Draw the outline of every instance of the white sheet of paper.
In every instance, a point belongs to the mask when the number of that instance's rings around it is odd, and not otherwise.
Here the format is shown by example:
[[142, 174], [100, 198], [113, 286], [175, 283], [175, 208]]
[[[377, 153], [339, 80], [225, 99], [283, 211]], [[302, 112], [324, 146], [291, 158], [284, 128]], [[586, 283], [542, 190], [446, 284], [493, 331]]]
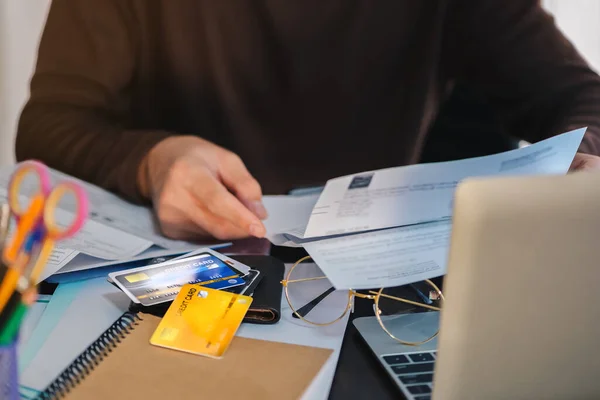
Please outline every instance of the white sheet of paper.
[[[75, 250], [93, 257], [109, 260], [116, 260], [130, 258], [146, 250], [152, 246], [152, 242], [108, 226], [104, 226], [94, 221], [90, 220], [85, 223], [83, 228], [74, 236], [66, 239], [59, 242], [58, 246], [67, 249]], [[68, 213], [58, 209], [55, 214], [57, 216]]]
[[451, 215], [453, 195], [457, 184], [465, 178], [475, 176], [553, 174], [563, 174], [567, 172], [580, 144], [586, 129], [582, 128], [577, 130], [559, 135], [523, 148], [488, 156], [448, 162], [405, 166], [349, 175], [328, 181], [313, 210], [303, 238], [313, 238], [374, 230], [438, 220]]
[[313, 194], [302, 196], [263, 196], [263, 202], [268, 214], [268, 218], [263, 222], [267, 232], [267, 237], [274, 245], [294, 247], [300, 246], [298, 238], [303, 238], [307, 223], [319, 196], [318, 194]]
[[[75, 236], [62, 240], [57, 244], [48, 265], [53, 268], [65, 265], [68, 261], [80, 253], [101, 259], [113, 260], [131, 257], [147, 249], [152, 246], [152, 242], [104, 225], [89, 219]], [[73, 219], [73, 213], [62, 209], [55, 209], [54, 216], [56, 224], [62, 227], [68, 226]], [[0, 188], [0, 202], [5, 202], [7, 192], [5, 188]], [[15, 221], [12, 220], [9, 232], [9, 241], [16, 227]], [[20, 196], [21, 204], [28, 204], [27, 196]]]
[[[292, 312], [284, 295], [282, 295], [281, 310], [281, 319], [276, 325], [242, 324], [238, 330], [235, 336], [315, 347], [332, 349], [333, 353], [329, 358], [303, 395], [302, 399], [309, 400], [320, 399], [327, 400], [333, 379], [350, 313], [346, 314], [344, 318], [336, 323], [328, 326], [319, 326], [311, 325], [292, 317]], [[339, 298], [338, 307], [327, 309], [323, 312], [331, 316], [331, 320], [337, 318], [345, 307], [348, 298], [345, 294]], [[286, 264], [286, 275], [291, 265]], [[322, 293], [321, 289], [316, 292]], [[329, 302], [330, 307], [334, 304]]]
[[67, 264], [76, 257], [80, 253], [74, 250], [55, 247], [50, 256], [46, 264], [46, 269], [49, 271], [55, 271], [59, 269], [63, 266]]
[[336, 289], [364, 289], [399, 286], [440, 276], [446, 273], [447, 260], [451, 229], [451, 219], [439, 221], [357, 234], [306, 243], [304, 247], [329, 279]]
[[64, 266], [55, 273], [60, 274], [107, 266], [114, 265], [123, 262], [133, 261], [176, 254], [180, 253], [182, 250], [169, 250], [154, 246], [136, 255], [126, 259], [109, 261], [84, 255], [79, 255], [72, 261]]

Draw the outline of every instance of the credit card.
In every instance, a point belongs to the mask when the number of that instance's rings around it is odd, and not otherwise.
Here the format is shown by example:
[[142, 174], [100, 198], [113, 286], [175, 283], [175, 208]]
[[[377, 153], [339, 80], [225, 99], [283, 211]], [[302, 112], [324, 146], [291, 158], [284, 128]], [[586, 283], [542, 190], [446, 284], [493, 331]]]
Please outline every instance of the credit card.
[[205, 285], [212, 285], [216, 290], [245, 284], [243, 272], [210, 253], [206, 252], [192, 257], [180, 260], [171, 260], [163, 263], [136, 268], [125, 271], [110, 273], [108, 277], [133, 301], [148, 306], [174, 300], [183, 285], [198, 283]]
[[[206, 283], [202, 284], [203, 286], [214, 289], [219, 290], [231, 290], [237, 287], [244, 287], [248, 282], [242, 277], [237, 278], [225, 279], [224, 280], [218, 281], [211, 283]], [[159, 302], [153, 304], [158, 304], [166, 302], [172, 301], [175, 296], [179, 293], [180, 287], [166, 293], [157, 292], [152, 299], [153, 301], [156, 296], [162, 295], [163, 300]], [[141, 304], [140, 300], [137, 298], [134, 299], [130, 297], [131, 300], [137, 304]]]
[[[116, 272], [134, 269], [135, 268], [145, 267], [149, 265], [158, 264], [171, 260], [180, 259], [181, 255], [180, 252], [176, 254], [168, 255], [156, 257], [152, 257], [139, 260], [129, 261], [124, 262], [119, 264], [120, 270]], [[116, 286], [110, 277], [107, 277], [107, 281], [112, 284]]]
[[228, 288], [223, 290], [233, 293], [247, 295], [253, 297], [256, 288], [262, 279], [262, 275], [260, 275], [260, 271], [251, 269], [248, 274], [243, 277], [245, 283], [241, 286], [237, 286]]
[[252, 297], [207, 288], [197, 284], [183, 286], [179, 294], [173, 302], [157, 327], [150, 340], [152, 345], [215, 358], [222, 358], [230, 344], [252, 302]]

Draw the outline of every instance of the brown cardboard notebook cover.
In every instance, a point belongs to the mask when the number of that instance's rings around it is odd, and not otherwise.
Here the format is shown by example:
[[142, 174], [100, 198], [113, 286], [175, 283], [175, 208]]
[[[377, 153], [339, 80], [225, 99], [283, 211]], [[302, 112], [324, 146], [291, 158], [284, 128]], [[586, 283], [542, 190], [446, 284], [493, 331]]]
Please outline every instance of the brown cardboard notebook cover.
[[195, 398], [222, 399], [296, 399], [301, 396], [331, 354], [332, 350], [235, 337], [223, 358], [218, 360], [157, 347], [150, 344], [149, 339], [161, 320], [153, 315], [141, 314], [143, 320], [128, 334], [117, 345], [81, 383], [73, 388], [66, 399], [170, 399], [187, 398], [191, 395]]

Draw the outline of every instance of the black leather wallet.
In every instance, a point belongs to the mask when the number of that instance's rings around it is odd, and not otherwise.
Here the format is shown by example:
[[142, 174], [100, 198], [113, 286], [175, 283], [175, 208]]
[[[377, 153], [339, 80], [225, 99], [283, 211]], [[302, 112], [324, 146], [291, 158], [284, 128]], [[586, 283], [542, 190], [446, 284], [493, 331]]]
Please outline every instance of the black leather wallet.
[[243, 321], [247, 323], [264, 324], [274, 324], [278, 322], [280, 318], [281, 309], [282, 287], [281, 282], [285, 272], [285, 267], [284, 263], [274, 257], [261, 255], [231, 255], [230, 257], [249, 266], [253, 269], [259, 270], [262, 278], [254, 292], [252, 303]]
[[[253, 269], [259, 270], [262, 277], [260, 282], [254, 291], [252, 304], [250, 308], [247, 312], [243, 322], [257, 324], [274, 324], [278, 322], [280, 318], [281, 308], [282, 289], [281, 281], [285, 272], [285, 264], [274, 257], [262, 255], [231, 255], [230, 257], [247, 265]], [[167, 302], [147, 307], [132, 303], [130, 308], [134, 311], [142, 311], [146, 313], [161, 317], [165, 314], [172, 302]]]

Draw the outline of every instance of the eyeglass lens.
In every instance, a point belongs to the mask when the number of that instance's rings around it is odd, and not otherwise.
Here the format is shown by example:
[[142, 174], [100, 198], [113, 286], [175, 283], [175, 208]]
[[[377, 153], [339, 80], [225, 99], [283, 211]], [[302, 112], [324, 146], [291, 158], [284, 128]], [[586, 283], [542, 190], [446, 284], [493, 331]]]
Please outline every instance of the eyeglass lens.
[[[425, 340], [434, 335], [438, 329], [437, 323], [426, 323], [428, 324], [416, 323], [423, 318], [432, 319], [437, 318], [437, 313], [433, 312], [435, 308], [441, 307], [441, 300], [436, 290], [431, 286], [425, 282], [419, 282], [399, 287], [386, 288], [381, 291], [375, 311], [378, 312], [382, 324], [389, 333], [398, 339], [409, 342], [419, 342]], [[408, 304], [400, 300], [407, 300], [413, 303]], [[413, 314], [407, 319], [407, 314]]]
[[347, 309], [349, 301], [348, 290], [336, 290], [317, 265], [313, 263], [300, 263], [292, 270], [288, 276], [287, 291], [287, 296], [295, 318], [299, 317], [313, 324], [327, 324], [332, 322], [343, 316]]

